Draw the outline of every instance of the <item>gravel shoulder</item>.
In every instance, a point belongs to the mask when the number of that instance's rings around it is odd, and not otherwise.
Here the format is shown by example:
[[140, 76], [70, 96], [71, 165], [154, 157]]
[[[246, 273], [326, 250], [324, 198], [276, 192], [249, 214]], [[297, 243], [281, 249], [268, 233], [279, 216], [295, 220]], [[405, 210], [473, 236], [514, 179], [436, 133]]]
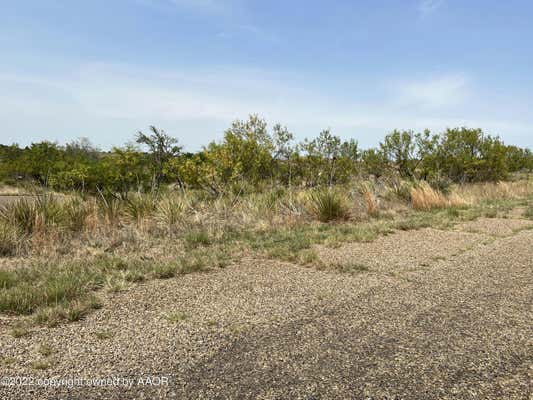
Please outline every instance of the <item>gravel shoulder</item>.
[[[0, 386], [0, 399], [143, 399], [172, 398], [237, 399], [246, 398], [269, 399], [335, 399], [393, 398], [412, 399], [533, 399], [533, 232], [524, 221], [503, 235], [488, 223], [470, 233], [472, 225], [460, 227], [461, 231], [439, 231], [431, 229], [395, 233], [372, 242], [348, 244], [336, 249], [319, 248], [320, 258], [354, 262], [368, 266], [369, 271], [353, 274], [318, 270], [270, 260], [243, 259], [239, 264], [208, 273], [197, 273], [173, 279], [147, 282], [126, 292], [107, 296], [103, 308], [79, 322], [52, 328], [40, 328], [27, 337], [14, 338], [0, 325], [1, 356], [12, 363], [0, 366], [0, 376], [25, 376], [35, 378], [85, 378], [130, 377], [136, 381], [132, 386], [88, 387]], [[157, 386], [138, 385], [138, 377], [167, 376], [170, 383]], [[50, 348], [50, 366], [43, 370], [35, 369], [36, 362], [44, 359], [42, 347]]]

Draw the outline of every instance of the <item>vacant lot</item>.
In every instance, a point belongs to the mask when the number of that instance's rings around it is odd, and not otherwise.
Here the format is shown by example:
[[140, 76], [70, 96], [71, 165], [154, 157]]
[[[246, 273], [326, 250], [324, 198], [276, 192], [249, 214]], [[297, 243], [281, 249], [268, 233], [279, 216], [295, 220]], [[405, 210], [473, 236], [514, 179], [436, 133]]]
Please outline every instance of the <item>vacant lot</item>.
[[[131, 386], [120, 381], [116, 387], [81, 384], [73, 387], [27, 386], [2, 386], [2, 398], [15, 399], [241, 398], [361, 399], [366, 398], [444, 399], [532, 399], [533, 338], [533, 222], [517, 218], [493, 218], [467, 222], [445, 231], [429, 228], [415, 231], [397, 232], [368, 243], [349, 243], [337, 248], [317, 246], [318, 257], [344, 262], [342, 272], [318, 270], [278, 261], [250, 258], [216, 271], [147, 282], [125, 292], [106, 295], [103, 307], [80, 321], [52, 328], [40, 327], [16, 339], [8, 331], [12, 317], [3, 317], [0, 332], [2, 376], [23, 376], [35, 378], [132, 378]], [[138, 377], [159, 376], [169, 380], [158, 386], [140, 385]]]

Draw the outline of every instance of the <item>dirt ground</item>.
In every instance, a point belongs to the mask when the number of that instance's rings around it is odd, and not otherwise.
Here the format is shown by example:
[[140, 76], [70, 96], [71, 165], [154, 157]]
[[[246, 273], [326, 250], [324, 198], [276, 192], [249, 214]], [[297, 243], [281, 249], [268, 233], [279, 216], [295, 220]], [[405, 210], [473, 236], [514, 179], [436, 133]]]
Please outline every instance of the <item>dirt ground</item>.
[[[40, 328], [29, 336], [14, 338], [8, 334], [6, 324], [0, 324], [1, 357], [11, 362], [0, 365], [0, 399], [345, 399], [533, 399], [533, 233], [531, 221], [490, 219], [464, 224], [449, 232], [430, 229], [394, 233], [370, 243], [347, 244], [337, 249], [318, 247], [320, 258], [365, 266], [365, 271], [347, 273], [318, 270], [270, 260], [247, 259], [225, 269], [144, 283], [126, 292], [106, 295], [104, 307], [81, 321], [53, 328]], [[36, 369], [44, 359], [51, 361], [47, 369]], [[78, 381], [58, 381], [69, 377]], [[94, 378], [109, 378], [105, 382]]]

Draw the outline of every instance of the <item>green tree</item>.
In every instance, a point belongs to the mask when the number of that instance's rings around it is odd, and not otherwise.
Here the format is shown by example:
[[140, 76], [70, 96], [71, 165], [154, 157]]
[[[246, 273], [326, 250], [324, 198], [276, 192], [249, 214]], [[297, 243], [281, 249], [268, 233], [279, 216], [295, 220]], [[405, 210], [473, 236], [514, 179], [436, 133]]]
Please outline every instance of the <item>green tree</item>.
[[[153, 188], [158, 188], [165, 178], [165, 164], [169, 162], [173, 157], [177, 157], [181, 153], [182, 147], [177, 145], [178, 140], [166, 134], [164, 130], [161, 130], [152, 125], [150, 128], [151, 134], [147, 135], [140, 131], [136, 134], [136, 142], [147, 147], [152, 171], [152, 184]], [[182, 184], [180, 177], [176, 176], [179, 184]]]
[[124, 198], [128, 198], [128, 193], [133, 190], [142, 191], [148, 189], [150, 182], [150, 169], [143, 154], [134, 145], [127, 145], [122, 148], [113, 148], [111, 152], [104, 157], [99, 165], [99, 173], [102, 177], [100, 183], [103, 188]]
[[286, 127], [282, 127], [281, 124], [276, 124], [273, 128], [273, 162], [274, 160], [272, 174], [277, 176], [277, 177], [282, 183], [286, 184], [290, 187], [292, 185], [293, 173], [293, 166], [295, 157], [297, 157], [297, 148], [293, 144], [294, 136]]
[[362, 165], [363, 171], [367, 174], [373, 175], [374, 177], [379, 178], [385, 174], [390, 168], [389, 162], [385, 154], [378, 149], [370, 148], [362, 152]]
[[481, 129], [471, 129], [463, 127], [462, 128], [448, 129], [443, 135], [440, 144], [438, 154], [438, 161], [444, 172], [451, 180], [458, 182], [465, 182], [491, 180], [494, 181], [506, 178], [508, 171], [506, 163], [506, 148], [502, 141], [497, 137], [492, 137], [489, 135], [485, 135]]
[[416, 155], [416, 139], [413, 131], [402, 131], [394, 130], [391, 134], [387, 135], [382, 143], [380, 143], [380, 150], [385, 156], [398, 170], [401, 176], [414, 179], [417, 162]]

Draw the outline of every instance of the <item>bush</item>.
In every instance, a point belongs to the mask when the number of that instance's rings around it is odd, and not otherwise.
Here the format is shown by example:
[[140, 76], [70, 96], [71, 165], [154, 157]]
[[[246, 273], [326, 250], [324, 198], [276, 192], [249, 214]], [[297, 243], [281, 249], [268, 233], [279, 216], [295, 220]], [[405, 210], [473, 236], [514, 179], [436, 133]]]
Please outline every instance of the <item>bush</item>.
[[60, 220], [61, 212], [61, 206], [54, 196], [46, 193], [37, 195], [31, 198], [23, 197], [0, 208], [0, 220], [26, 233], [32, 233], [38, 228], [52, 225]]
[[73, 199], [68, 201], [61, 205], [61, 218], [64, 226], [68, 229], [72, 231], [81, 231], [85, 226], [85, 222], [88, 215], [89, 211], [85, 203], [80, 199]]
[[185, 209], [185, 204], [182, 199], [174, 198], [166, 198], [157, 203], [156, 209], [156, 217], [159, 223], [164, 226], [171, 227], [177, 225], [183, 218], [184, 213]]
[[34, 201], [29, 200], [25, 198], [22, 198], [1, 207], [0, 210], [0, 218], [3, 222], [23, 231], [29, 233], [33, 232], [37, 211]]
[[156, 207], [155, 199], [152, 195], [139, 193], [126, 200], [125, 209], [125, 214], [134, 222], [138, 224], [142, 223], [142, 221], [151, 215], [155, 211]]
[[338, 193], [331, 189], [327, 189], [325, 190], [318, 190], [312, 193], [310, 197], [311, 207], [311, 212], [322, 222], [328, 222], [336, 220], [347, 219], [349, 216], [349, 212], [344, 198]]
[[435, 177], [428, 180], [428, 184], [434, 189], [439, 191], [445, 194], [449, 194], [451, 190], [451, 187], [452, 183], [448, 178], [444, 177]]

